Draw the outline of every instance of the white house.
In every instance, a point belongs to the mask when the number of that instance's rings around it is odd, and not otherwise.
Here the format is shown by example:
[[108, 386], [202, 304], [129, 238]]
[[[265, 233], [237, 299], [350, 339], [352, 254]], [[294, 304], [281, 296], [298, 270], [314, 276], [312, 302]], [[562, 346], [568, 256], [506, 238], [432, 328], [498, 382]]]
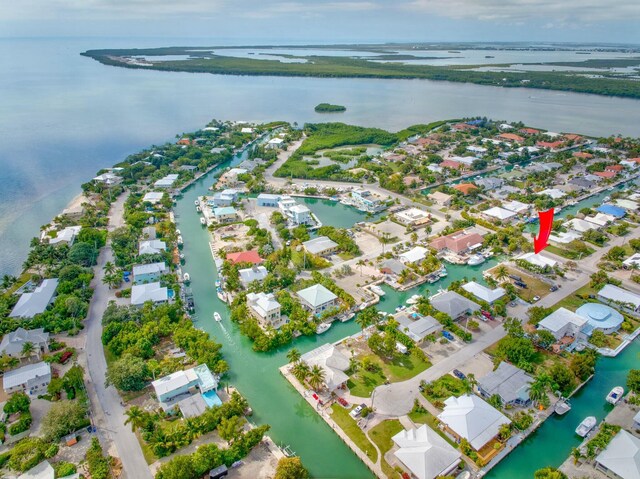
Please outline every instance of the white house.
[[164, 192], [147, 192], [143, 198], [142, 202], [147, 202], [152, 204], [156, 204], [161, 201], [164, 196]]
[[158, 263], [143, 264], [134, 266], [132, 270], [135, 284], [138, 284], [152, 282], [159, 280], [162, 275], [170, 272], [165, 262], [156, 262]]
[[202, 394], [216, 389], [218, 385], [218, 378], [211, 372], [206, 364], [202, 364], [186, 370], [178, 371], [158, 379], [151, 383], [161, 407], [165, 410], [171, 409], [178, 401], [186, 396], [190, 396], [196, 389]]
[[588, 321], [584, 318], [569, 310], [563, 307], [561, 307], [546, 317], [538, 323], [537, 328], [551, 332], [558, 341], [564, 337], [578, 337]]
[[585, 217], [585, 220], [595, 225], [599, 228], [606, 226], [616, 221], [616, 217], [605, 213], [598, 212], [593, 216], [589, 216]]
[[106, 172], [93, 178], [94, 182], [101, 183], [106, 184], [104, 185], [110, 186], [119, 184], [122, 180], [122, 178], [110, 172]]
[[400, 223], [405, 226], [414, 227], [418, 227], [426, 224], [430, 222], [430, 217], [428, 213], [424, 211], [417, 208], [410, 208], [394, 214], [395, 219]]
[[515, 200], [511, 201], [505, 202], [501, 206], [505, 209], [516, 213], [520, 215], [528, 213], [531, 209], [531, 205]]
[[417, 479], [433, 479], [437, 477], [451, 475], [460, 462], [461, 454], [448, 443], [441, 436], [425, 424], [416, 429], [404, 430], [393, 436], [392, 440], [398, 447], [394, 454]]
[[297, 204], [289, 209], [289, 217], [295, 225], [310, 225], [314, 223], [311, 216], [311, 212], [309, 208], [303, 205], [297, 205]]
[[538, 195], [542, 195], [551, 197], [553, 199], [559, 199], [567, 195], [566, 194], [566, 193], [556, 188], [551, 188], [553, 189], [546, 189], [542, 191], [535, 193]]
[[564, 224], [569, 229], [578, 233], [583, 233], [598, 228], [598, 225], [588, 221], [578, 218], [574, 218]]
[[43, 280], [39, 286], [35, 288], [33, 292], [23, 293], [9, 315], [11, 317], [32, 318], [37, 314], [44, 312], [49, 304], [53, 302], [59, 281], [56, 278]]
[[619, 305], [625, 309], [634, 312], [640, 311], [640, 295], [626, 290], [611, 284], [606, 284], [598, 293], [598, 297], [601, 301], [615, 305]]
[[319, 315], [328, 310], [338, 307], [339, 301], [337, 296], [321, 284], [317, 284], [299, 291], [296, 293], [303, 307], [308, 310], [314, 315]]
[[44, 328], [40, 328], [29, 330], [28, 331], [21, 327], [12, 332], [5, 334], [0, 343], [0, 355], [6, 355], [10, 357], [22, 357], [23, 346], [27, 343], [32, 344], [37, 351], [44, 352], [48, 352], [49, 333], [44, 331]]
[[27, 365], [4, 373], [3, 382], [3, 389], [8, 395], [18, 391], [23, 392], [31, 396], [36, 396], [46, 391], [51, 379], [51, 368], [49, 363], [43, 361], [41, 362]]
[[72, 245], [80, 231], [81, 231], [82, 227], [78, 225], [79, 226], [69, 226], [55, 233], [55, 237], [50, 236], [50, 230], [43, 231], [42, 236], [42, 240], [47, 242], [53, 245], [61, 244], [65, 244]]
[[329, 392], [332, 392], [346, 384], [349, 378], [345, 371], [350, 368], [349, 358], [337, 349], [333, 344], [327, 343], [317, 348], [302, 355], [300, 360], [306, 363], [311, 367], [318, 365], [324, 372], [324, 385]]
[[169, 295], [168, 288], [161, 286], [160, 282], [152, 282], [154, 283], [149, 283], [137, 285], [133, 285], [131, 289], [131, 305], [140, 306], [146, 302], [151, 301], [154, 303], [161, 303], [169, 301]]
[[412, 264], [417, 263], [423, 261], [426, 257], [428, 253], [428, 249], [421, 246], [416, 246], [408, 251], [400, 254], [398, 257], [401, 262], [405, 264]]
[[255, 265], [250, 268], [242, 269], [238, 271], [240, 276], [240, 280], [243, 286], [246, 288], [254, 281], [260, 282], [264, 280], [268, 274], [266, 267], [262, 266]]
[[253, 316], [264, 326], [271, 326], [277, 329], [283, 324], [281, 321], [281, 306], [272, 293], [266, 294], [261, 292], [259, 293], [249, 293], [246, 298], [249, 309]]
[[271, 138], [267, 143], [267, 148], [276, 149], [282, 148], [284, 144], [284, 140], [281, 138]]
[[606, 473], [608, 476], [623, 479], [640, 479], [640, 440], [622, 428], [611, 440], [604, 450], [599, 453], [595, 460], [596, 464], [596, 468]]
[[548, 267], [553, 268], [558, 262], [552, 259], [542, 255], [539, 253], [537, 254], [530, 252], [522, 255], [515, 259], [523, 260], [533, 265], [537, 266], [541, 268]]
[[155, 188], [171, 188], [177, 180], [179, 176], [178, 174], [169, 174], [154, 183]]
[[488, 303], [491, 304], [498, 300], [506, 295], [506, 291], [500, 287], [493, 289], [491, 289], [474, 281], [471, 281], [461, 286], [466, 291], [472, 294], [479, 299]]
[[235, 221], [239, 218], [236, 209], [231, 206], [227, 206], [225, 207], [217, 207], [213, 209], [213, 215], [216, 221], [220, 223], [227, 223]]
[[338, 244], [329, 238], [325, 236], [320, 236], [307, 241], [302, 243], [303, 246], [307, 252], [313, 254], [321, 256], [327, 256], [332, 254], [338, 250]]
[[512, 219], [517, 216], [517, 213], [500, 207], [493, 207], [481, 212], [482, 216], [486, 217], [489, 219], [496, 219], [502, 221], [508, 221]]
[[139, 242], [139, 255], [150, 254], [158, 254], [166, 250], [166, 243], [163, 241], [154, 239], [152, 240], [144, 240]]

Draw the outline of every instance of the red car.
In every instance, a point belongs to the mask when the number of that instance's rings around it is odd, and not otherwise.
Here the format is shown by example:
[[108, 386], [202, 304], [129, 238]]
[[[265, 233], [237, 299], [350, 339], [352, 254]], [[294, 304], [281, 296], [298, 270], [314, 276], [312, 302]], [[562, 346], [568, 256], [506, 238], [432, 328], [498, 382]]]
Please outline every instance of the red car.
[[60, 362], [61, 364], [65, 364], [73, 355], [73, 352], [70, 351], [64, 352], [60, 358]]
[[485, 318], [492, 320], [494, 320], [494, 319], [490, 313], [488, 311], [482, 310], [481, 313]]
[[317, 402], [319, 399], [318, 395], [315, 393], [313, 393], [312, 396]]
[[344, 398], [338, 397], [338, 401], [342, 406], [347, 407], [348, 407], [349, 404]]

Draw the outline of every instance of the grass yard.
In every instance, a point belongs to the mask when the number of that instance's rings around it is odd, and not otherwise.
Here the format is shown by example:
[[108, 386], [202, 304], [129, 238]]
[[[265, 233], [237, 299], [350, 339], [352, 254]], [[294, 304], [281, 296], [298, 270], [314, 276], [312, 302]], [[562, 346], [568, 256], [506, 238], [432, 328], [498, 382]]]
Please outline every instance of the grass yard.
[[575, 260], [579, 258], [585, 258], [589, 256], [595, 252], [595, 248], [588, 247], [587, 251], [581, 256], [574, 251], [554, 245], [550, 245], [545, 248], [550, 252], [571, 260]]
[[423, 360], [410, 354], [404, 355], [397, 352], [391, 360], [381, 358], [374, 354], [370, 354], [363, 356], [357, 358], [361, 360], [367, 358], [381, 369], [379, 372], [367, 371], [362, 369], [355, 375], [351, 376], [347, 384], [350, 390], [351, 394], [361, 397], [369, 397], [374, 389], [386, 381], [395, 382], [403, 381], [413, 377], [430, 367], [431, 363], [427, 360]]
[[458, 397], [464, 394], [466, 391], [464, 382], [460, 379], [451, 375], [447, 374], [432, 382], [426, 387], [424, 392], [422, 393], [427, 400], [432, 403], [444, 400], [452, 396]]
[[385, 382], [386, 378], [382, 372], [373, 372], [361, 370], [347, 381], [347, 385], [351, 394], [360, 397], [369, 397], [374, 389]]
[[438, 427], [437, 418], [428, 412], [424, 412], [412, 411], [408, 415], [413, 422], [417, 424], [425, 424], [439, 434], [443, 438], [452, 446], [457, 449], [458, 445], [452, 440], [442, 431]]
[[554, 310], [559, 308], [564, 307], [572, 311], [574, 311], [585, 303], [585, 299], [582, 299], [582, 297], [587, 297], [590, 295], [595, 295], [597, 292], [588, 284], [577, 290], [572, 294], [564, 298], [554, 305], [553, 306]]
[[376, 448], [369, 440], [363, 431], [358, 426], [356, 422], [349, 414], [348, 410], [337, 404], [333, 404], [331, 408], [332, 410], [331, 417], [355, 444], [362, 452], [364, 452], [373, 463], [377, 463], [378, 454]]
[[397, 420], [385, 420], [370, 430], [369, 435], [370, 439], [376, 444], [379, 449], [382, 456], [381, 459], [381, 468], [388, 478], [393, 479], [400, 477], [400, 474], [391, 467], [384, 458], [385, 453], [393, 447], [392, 437], [404, 429], [400, 422]]
[[[541, 299], [550, 293], [550, 285], [547, 283], [531, 275], [520, 270], [517, 270], [513, 268], [507, 267], [509, 274], [522, 278], [523, 282], [527, 284], [527, 289], [516, 287], [516, 290], [519, 297], [524, 300], [530, 302], [534, 296], [539, 296]], [[513, 283], [513, 281], [510, 277], [508, 280]]]

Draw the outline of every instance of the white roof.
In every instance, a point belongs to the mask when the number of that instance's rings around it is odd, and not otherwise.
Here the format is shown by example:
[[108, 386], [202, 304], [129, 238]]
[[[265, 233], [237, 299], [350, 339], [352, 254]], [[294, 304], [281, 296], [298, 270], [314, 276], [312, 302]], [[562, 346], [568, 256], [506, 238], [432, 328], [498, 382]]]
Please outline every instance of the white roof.
[[398, 218], [401, 218], [407, 221], [414, 221], [422, 219], [429, 217], [428, 213], [420, 209], [416, 208], [410, 208], [403, 211], [397, 213], [394, 215]]
[[54, 296], [59, 280], [55, 279], [45, 279], [32, 293], [23, 293], [14, 307], [9, 316], [14, 317], [32, 318], [37, 314], [44, 312]]
[[522, 202], [514, 200], [512, 201], [506, 202], [502, 204], [502, 207], [507, 210], [512, 211], [516, 213], [520, 213], [528, 210], [531, 206]]
[[445, 474], [460, 461], [461, 454], [444, 440], [441, 436], [426, 425], [423, 425], [416, 429], [404, 430], [392, 437], [393, 441], [400, 448], [393, 454], [419, 479], [431, 479]]
[[268, 273], [266, 267], [262, 266], [256, 266], [258, 267], [253, 267], [239, 270], [240, 280], [245, 286], [254, 281], [260, 281], [264, 280]]
[[618, 199], [614, 201], [615, 205], [623, 208], [629, 210], [633, 210], [633, 211], [637, 210], [639, 206], [637, 202], [626, 199]]
[[464, 156], [466, 157], [459, 156], [456, 156], [448, 158], [448, 160], [454, 161], [468, 165], [471, 165], [474, 161], [478, 160], [478, 158], [473, 156]]
[[584, 318], [569, 310], [563, 307], [561, 307], [546, 317], [538, 323], [538, 326], [543, 328], [552, 332], [559, 332], [569, 323], [573, 324], [579, 328], [581, 328], [588, 322], [586, 318]]
[[291, 212], [298, 214], [310, 212], [310, 209], [304, 205], [301, 205], [297, 204], [293, 206], [290, 209]]
[[268, 141], [268, 144], [274, 144], [278, 145], [283, 143], [285, 141], [281, 138], [273, 138]]
[[440, 291], [429, 298], [433, 307], [439, 311], [449, 315], [453, 320], [464, 314], [476, 311], [480, 309], [480, 306], [476, 303], [454, 291], [450, 291]]
[[406, 252], [399, 255], [399, 257], [403, 262], [408, 263], [414, 263], [423, 260], [426, 256], [428, 252], [427, 248], [421, 247], [422, 246], [417, 246]]
[[55, 244], [63, 242], [71, 243], [75, 238], [78, 234], [82, 228], [82, 226], [69, 226], [57, 232], [56, 238], [49, 237], [48, 244]]
[[471, 394], [462, 396], [457, 398], [453, 396], [444, 401], [445, 407], [442, 413], [438, 415], [438, 419], [445, 424], [459, 436], [466, 439], [474, 449], [479, 450], [492, 439], [497, 435], [502, 424], [509, 424], [511, 421], [504, 415], [476, 395]]
[[245, 127], [241, 129], [241, 133], [251, 133], [253, 132], [253, 128], [247, 127]]
[[167, 265], [163, 262], [153, 263], [133, 266], [133, 273], [134, 277], [139, 275], [146, 274], [162, 273], [167, 270]]
[[156, 302], [167, 301], [168, 299], [168, 291], [167, 287], [161, 287], [160, 281], [151, 283], [138, 285], [133, 285], [131, 289], [131, 305], [141, 305], [148, 301]]
[[607, 284], [598, 292], [599, 296], [612, 301], [616, 301], [622, 303], [628, 303], [633, 304], [635, 308], [640, 307], [640, 295], [634, 293], [621, 288], [617, 286], [611, 284]]
[[633, 264], [640, 266], [640, 253], [636, 253], [631, 256], [625, 260], [623, 262], [624, 265], [628, 266], [635, 265]]
[[5, 391], [14, 387], [25, 384], [34, 379], [40, 377], [51, 376], [51, 368], [49, 363], [43, 361], [38, 363], [30, 364], [14, 370], [6, 372], [3, 379], [3, 387]]
[[323, 369], [325, 373], [325, 384], [330, 391], [334, 390], [338, 386], [350, 378], [344, 373], [349, 367], [349, 359], [332, 344], [328, 343], [317, 348], [302, 355], [300, 360], [305, 362], [311, 367], [317, 365]]
[[177, 371], [152, 382], [152, 384], [157, 396], [161, 396], [177, 390], [198, 379], [197, 373], [192, 369], [181, 371]]
[[491, 303], [503, 297], [507, 293], [504, 289], [500, 287], [493, 289], [493, 290], [478, 283], [474, 281], [472, 281], [463, 285], [462, 288], [466, 291], [472, 294], [481, 300]]
[[569, 221], [565, 223], [565, 226], [576, 232], [583, 233], [590, 230], [597, 228], [597, 225], [591, 222], [578, 218], [574, 218]]
[[159, 201], [163, 198], [164, 194], [163, 192], [147, 192], [143, 198], [143, 202], [146, 202], [155, 203]]
[[560, 232], [550, 235], [549, 240], [558, 243], [563, 244], [567, 244], [580, 239], [582, 235], [580, 233], [573, 231], [569, 231], [567, 232]]
[[521, 259], [526, 261], [534, 265], [536, 265], [542, 268], [546, 266], [553, 267], [557, 264], [557, 261], [547, 257], [543, 256], [539, 253], [537, 254], [530, 252], [522, 255], [515, 259]]
[[418, 342], [423, 340], [427, 335], [440, 331], [443, 327], [437, 320], [431, 316], [424, 316], [418, 315], [418, 319], [412, 319], [406, 312], [402, 312], [394, 316], [398, 324], [396, 329], [406, 335], [414, 341]]
[[483, 211], [483, 214], [502, 220], [511, 218], [517, 215], [517, 213], [500, 207], [492, 207], [487, 210]]
[[597, 462], [623, 479], [640, 479], [640, 440], [625, 430], [620, 430], [613, 438], [607, 446], [596, 458]]
[[303, 299], [308, 303], [314, 307], [316, 307], [331, 301], [337, 299], [337, 296], [321, 284], [316, 284], [312, 286], [297, 292], [297, 295]]
[[260, 315], [260, 316], [265, 317], [267, 313], [281, 307], [280, 303], [276, 300], [273, 293], [266, 294], [263, 292], [258, 293], [249, 293], [247, 296], [247, 300], [250, 304], [252, 308], [256, 310]]
[[611, 215], [604, 213], [598, 212], [594, 216], [586, 217], [585, 216], [585, 220], [598, 226], [604, 226], [617, 220], [613, 215]]
[[542, 191], [536, 193], [536, 194], [541, 195], [545, 195], [550, 197], [554, 199], [558, 199], [563, 197], [567, 194], [561, 190], [554, 188], [552, 189], [546, 189]]
[[18, 479], [55, 479], [55, 472], [53, 468], [49, 462], [45, 460], [27, 471], [19, 476], [18, 475]]
[[326, 236], [320, 236], [307, 241], [303, 243], [304, 248], [310, 253], [315, 254], [320, 253], [329, 249], [335, 248], [339, 245]]
[[164, 241], [153, 239], [155, 240], [146, 240], [140, 241], [139, 246], [139, 255], [146, 254], [155, 254], [166, 250], [166, 244]]

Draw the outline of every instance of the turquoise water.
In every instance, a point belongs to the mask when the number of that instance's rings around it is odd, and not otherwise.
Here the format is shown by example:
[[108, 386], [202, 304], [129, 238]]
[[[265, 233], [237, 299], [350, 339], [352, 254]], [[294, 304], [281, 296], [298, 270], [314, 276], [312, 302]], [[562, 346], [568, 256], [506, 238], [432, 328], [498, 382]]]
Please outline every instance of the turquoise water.
[[202, 393], [202, 395], [205, 401], [209, 407], [219, 406], [222, 405], [222, 402], [215, 390], [211, 390], [204, 393]]

